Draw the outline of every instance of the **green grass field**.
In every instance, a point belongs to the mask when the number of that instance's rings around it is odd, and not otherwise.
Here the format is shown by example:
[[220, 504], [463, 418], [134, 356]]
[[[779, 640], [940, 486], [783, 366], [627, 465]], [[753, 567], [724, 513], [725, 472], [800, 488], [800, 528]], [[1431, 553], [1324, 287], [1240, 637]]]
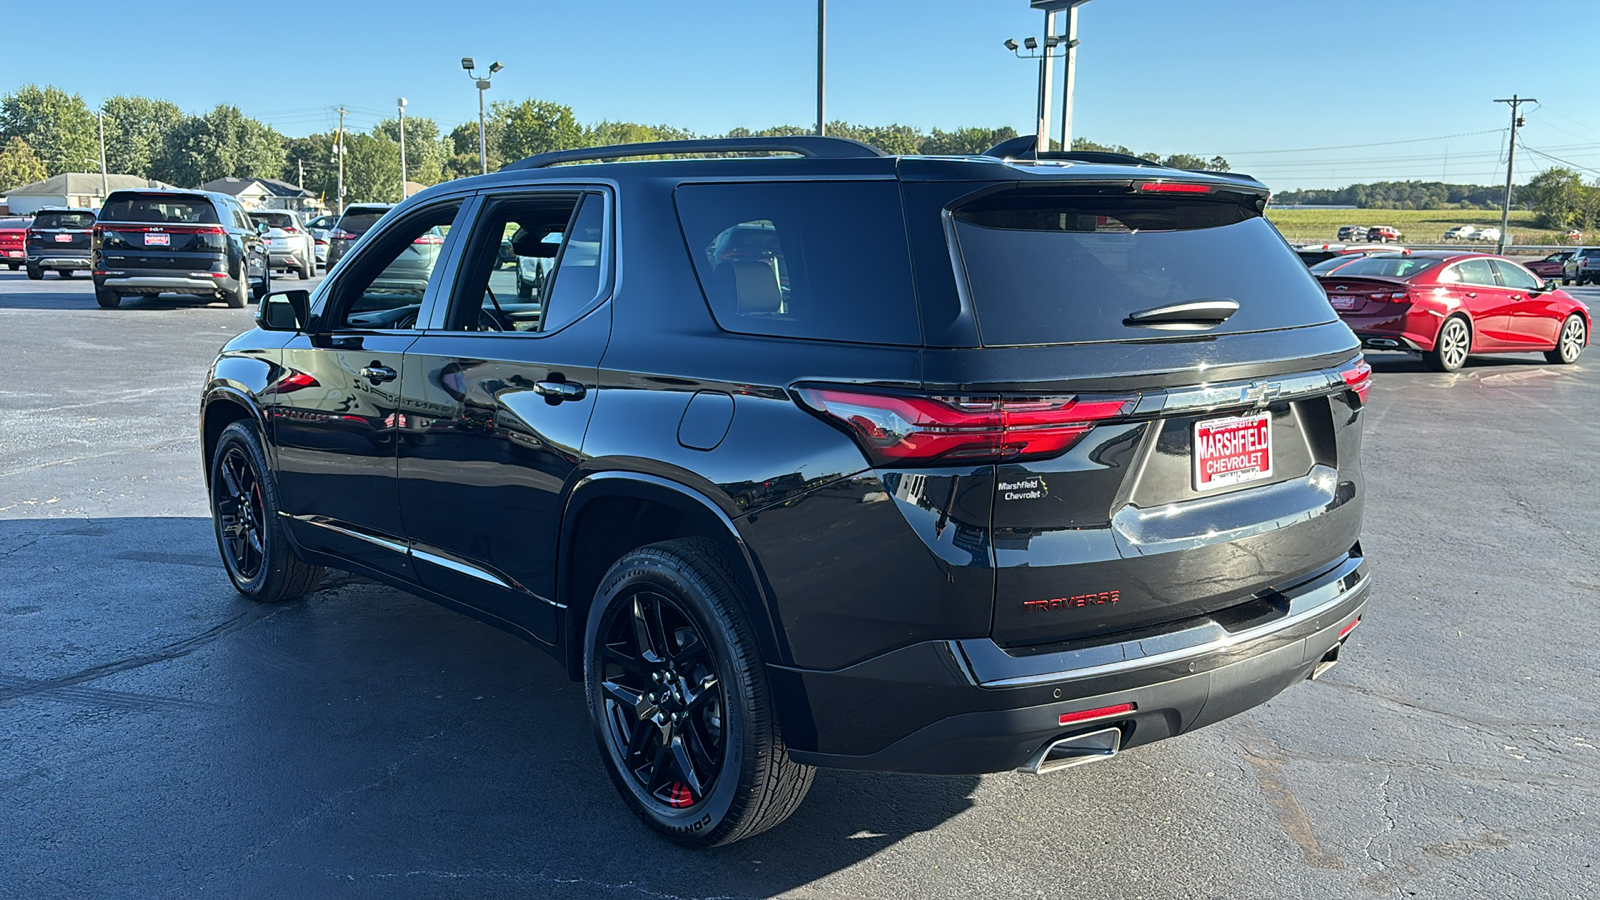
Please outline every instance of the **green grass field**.
[[[1404, 242], [1437, 243], [1447, 229], [1455, 225], [1500, 226], [1499, 210], [1466, 210], [1454, 209], [1432, 210], [1353, 209], [1331, 210], [1309, 209], [1269, 209], [1265, 214], [1288, 240], [1295, 243], [1335, 240], [1338, 228], [1343, 225], [1391, 225], [1402, 230]], [[1521, 245], [1566, 244], [1563, 234], [1534, 227], [1535, 214], [1529, 210], [1512, 210], [1508, 230]]]

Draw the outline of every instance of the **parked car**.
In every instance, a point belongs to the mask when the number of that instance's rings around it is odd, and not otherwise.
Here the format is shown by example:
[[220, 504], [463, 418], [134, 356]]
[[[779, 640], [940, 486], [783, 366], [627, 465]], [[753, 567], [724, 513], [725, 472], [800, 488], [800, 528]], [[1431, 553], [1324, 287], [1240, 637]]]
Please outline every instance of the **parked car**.
[[316, 256], [317, 261], [320, 266], [326, 266], [330, 232], [337, 224], [339, 216], [335, 215], [323, 215], [308, 221], [307, 226], [313, 236], [315, 242]]
[[81, 208], [49, 207], [37, 210], [26, 235], [26, 267], [28, 278], [35, 280], [41, 279], [45, 271], [54, 271], [63, 278], [71, 277], [75, 271], [91, 269], [90, 255], [92, 230], [97, 217], [95, 211]]
[[1327, 244], [1298, 246], [1295, 251], [1303, 263], [1310, 267], [1335, 258], [1355, 258], [1376, 253], [1391, 253], [1401, 249], [1386, 244], [1361, 244], [1349, 245]]
[[1318, 275], [1337, 270], [1342, 267], [1356, 260], [1379, 254], [1410, 254], [1411, 250], [1404, 248], [1382, 247], [1366, 247], [1350, 252], [1343, 253], [1329, 258], [1310, 266], [1308, 271]]
[[1469, 225], [1459, 225], [1451, 228], [1446, 231], [1443, 236], [1443, 240], [1448, 242], [1453, 241], [1459, 241], [1471, 239], [1476, 232], [1475, 226]]
[[1334, 309], [1368, 349], [1419, 352], [1429, 367], [1439, 372], [1460, 369], [1470, 353], [1542, 352], [1549, 362], [1564, 364], [1575, 363], [1587, 345], [1591, 319], [1587, 305], [1505, 257], [1455, 251], [1418, 251], [1408, 256], [1373, 256], [1318, 277]]
[[1354, 241], [1362, 241], [1366, 240], [1370, 226], [1345, 225], [1339, 228], [1336, 234], [1336, 240], [1343, 242]]
[[1584, 234], [1581, 230], [1575, 229], [1570, 229], [1564, 233], [1564, 239], [1571, 242], [1578, 243], [1582, 241]]
[[[1261, 211], [1268, 189], [1248, 177], [1060, 155], [1083, 165], [1040, 165], [1013, 141], [973, 158], [889, 157], [856, 141], [802, 137], [658, 143], [550, 153], [424, 190], [387, 213], [316, 290], [272, 294], [251, 330], [222, 349], [202, 390], [202, 444], [219, 552], [235, 588], [256, 601], [284, 601], [312, 590], [327, 565], [353, 570], [476, 616], [550, 650], [583, 685], [599, 757], [625, 802], [659, 834], [689, 846], [723, 845], [777, 825], [801, 803], [817, 766], [914, 773], [1048, 772], [1189, 731], [1246, 710], [1333, 665], [1364, 612], [1370, 581], [1359, 541], [1365, 493], [1359, 457], [1370, 371], [1354, 338]], [[373, 288], [420, 237], [448, 232], [421, 298]], [[533, 304], [513, 304], [498, 247], [521, 230], [512, 252], [550, 262]], [[581, 164], [588, 160], [713, 152], [737, 157]], [[750, 157], [780, 148], [801, 158]]]
[[1399, 229], [1389, 226], [1374, 226], [1367, 231], [1366, 239], [1371, 242], [1387, 243], [1400, 241], [1402, 234]]
[[1574, 250], [1573, 255], [1563, 263], [1563, 281], [1582, 286], [1592, 283], [1600, 283], [1600, 247], [1582, 247]]
[[1542, 279], [1560, 279], [1563, 285], [1571, 284], [1571, 280], [1565, 275], [1565, 262], [1575, 254], [1576, 250], [1561, 250], [1550, 254], [1544, 258], [1524, 264], [1526, 268], [1536, 276]]
[[309, 230], [293, 211], [260, 209], [249, 212], [252, 221], [265, 225], [267, 229], [263, 235], [272, 269], [280, 271], [294, 271], [299, 278], [306, 279], [315, 274], [317, 263], [315, 241]]
[[233, 198], [219, 193], [169, 189], [113, 190], [93, 227], [91, 260], [97, 301], [101, 307], [116, 308], [125, 296], [173, 293], [218, 297], [234, 307], [244, 307], [249, 299], [265, 295], [271, 282], [265, 243], [242, 206]]
[[1475, 241], [1492, 243], [1499, 241], [1501, 237], [1501, 231], [1498, 227], [1489, 226], [1476, 231], [1470, 238]]
[[0, 261], [4, 262], [10, 270], [15, 271], [22, 267], [25, 257], [26, 231], [32, 220], [25, 217], [0, 217]]
[[357, 203], [347, 206], [330, 232], [328, 250], [326, 256], [326, 264], [330, 269], [335, 266], [348, 250], [386, 213], [395, 205], [384, 203]]

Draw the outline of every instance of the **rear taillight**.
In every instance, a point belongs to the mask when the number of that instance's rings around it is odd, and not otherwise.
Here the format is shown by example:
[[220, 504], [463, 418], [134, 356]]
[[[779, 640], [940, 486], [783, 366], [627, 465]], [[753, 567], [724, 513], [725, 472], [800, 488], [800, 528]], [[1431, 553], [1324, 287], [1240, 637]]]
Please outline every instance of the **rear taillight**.
[[1080, 722], [1096, 719], [1123, 715], [1134, 711], [1138, 708], [1135, 703], [1129, 702], [1108, 706], [1061, 714], [1059, 718], [1059, 725], [1063, 726]]
[[851, 434], [873, 465], [914, 465], [945, 461], [1006, 461], [1053, 456], [1064, 452], [1099, 423], [1131, 413], [1138, 403], [1138, 395], [1091, 395], [1036, 397], [890, 395], [824, 387], [804, 387], [796, 390], [803, 405]]
[[1356, 394], [1359, 405], [1364, 405], [1371, 387], [1371, 366], [1363, 358], [1359, 358], [1352, 366], [1341, 371], [1341, 376], [1348, 389]]
[[1208, 193], [1212, 191], [1212, 186], [1201, 184], [1165, 182], [1145, 182], [1138, 187], [1140, 192], [1192, 193]]
[[330, 233], [329, 237], [332, 239], [352, 241], [359, 237], [355, 234], [343, 231], [335, 231]]
[[413, 241], [414, 244], [427, 245], [438, 245], [443, 243], [443, 237], [435, 235], [422, 235]]

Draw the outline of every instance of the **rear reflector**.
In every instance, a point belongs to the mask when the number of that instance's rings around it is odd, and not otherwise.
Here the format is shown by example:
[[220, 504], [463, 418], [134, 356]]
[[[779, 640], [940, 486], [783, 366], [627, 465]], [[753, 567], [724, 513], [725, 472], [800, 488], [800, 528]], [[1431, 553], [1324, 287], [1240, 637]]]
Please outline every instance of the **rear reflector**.
[[1097, 424], [1132, 413], [1139, 401], [1138, 394], [1039, 397], [890, 395], [827, 387], [803, 387], [795, 389], [803, 406], [851, 434], [874, 466], [927, 464], [939, 461], [1007, 461], [1054, 456], [1066, 451]]
[[1352, 632], [1361, 622], [1361, 618], [1359, 616], [1344, 627], [1339, 634], [1338, 639], [1342, 640]]
[[1349, 389], [1356, 393], [1359, 405], [1364, 405], [1371, 387], [1371, 366], [1363, 358], [1359, 358], [1351, 367], [1341, 371], [1341, 377]]
[[1187, 183], [1157, 182], [1147, 182], [1139, 185], [1139, 191], [1144, 192], [1198, 193], [1208, 193], [1212, 191], [1212, 187], [1208, 185]]
[[1062, 714], [1059, 718], [1059, 724], [1063, 726], [1079, 722], [1125, 714], [1136, 710], [1136, 704], [1130, 702], [1109, 706]]

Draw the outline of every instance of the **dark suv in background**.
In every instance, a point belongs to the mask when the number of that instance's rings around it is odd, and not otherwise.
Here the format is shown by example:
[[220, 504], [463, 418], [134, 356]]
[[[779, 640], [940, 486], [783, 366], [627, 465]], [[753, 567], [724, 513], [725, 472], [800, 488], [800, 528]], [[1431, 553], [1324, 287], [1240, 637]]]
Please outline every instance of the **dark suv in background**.
[[96, 299], [101, 307], [116, 308], [125, 296], [176, 293], [220, 298], [233, 307], [244, 307], [249, 299], [264, 296], [270, 285], [269, 261], [261, 233], [265, 229], [251, 221], [240, 203], [221, 193], [163, 189], [112, 191], [93, 227], [92, 260]]
[[326, 260], [326, 267], [331, 270], [353, 245], [395, 205], [385, 203], [354, 203], [346, 207], [329, 233]]
[[68, 208], [44, 208], [37, 211], [27, 232], [25, 264], [28, 278], [39, 281], [47, 270], [54, 270], [62, 277], [70, 277], [74, 271], [91, 269], [91, 237], [97, 214], [93, 210]]
[[[732, 842], [778, 824], [802, 801], [817, 766], [914, 773], [1051, 772], [1195, 729], [1248, 709], [1334, 664], [1367, 603], [1360, 441], [1370, 369], [1315, 281], [1262, 215], [1268, 190], [1247, 176], [1189, 172], [1099, 153], [1032, 158], [1032, 137], [973, 158], [891, 157], [857, 142], [823, 138], [663, 143], [551, 153], [424, 191], [394, 209], [317, 289], [269, 295], [254, 329], [223, 347], [202, 390], [201, 440], [219, 549], [234, 586], [258, 601], [283, 601], [314, 589], [326, 565], [355, 570], [481, 619], [549, 650], [584, 687], [600, 755], [623, 799], [660, 834], [697, 847]], [[797, 154], [568, 165], [642, 154]], [[410, 247], [440, 237], [419, 296]], [[523, 257], [540, 277], [517, 296]]]

